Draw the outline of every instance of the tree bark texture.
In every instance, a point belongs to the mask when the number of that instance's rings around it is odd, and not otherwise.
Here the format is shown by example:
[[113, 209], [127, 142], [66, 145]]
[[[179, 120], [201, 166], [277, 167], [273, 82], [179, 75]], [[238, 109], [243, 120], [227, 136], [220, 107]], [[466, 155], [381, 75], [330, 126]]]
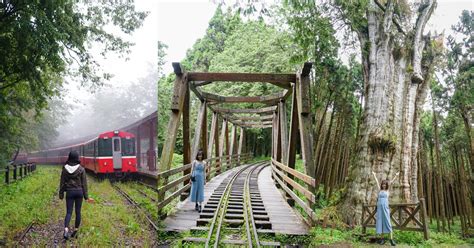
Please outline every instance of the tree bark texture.
[[346, 221], [355, 224], [360, 223], [363, 203], [374, 204], [377, 198], [378, 189], [372, 175], [372, 171], [376, 172], [379, 182], [383, 179], [392, 179], [399, 170], [400, 175], [391, 187], [390, 202], [418, 202], [418, 167], [419, 125], [421, 116], [422, 106], [426, 98], [432, 67], [433, 56], [425, 56], [425, 52], [429, 52], [430, 46], [429, 37], [422, 34], [425, 26], [436, 5], [434, 0], [424, 1], [418, 10], [418, 17], [415, 25], [409, 29], [405, 36], [395, 28], [393, 22], [394, 1], [388, 1], [382, 11], [373, 0], [369, 4], [366, 15], [367, 19], [366, 30], [357, 31], [362, 50], [362, 63], [364, 68], [365, 84], [363, 115], [357, 147], [357, 158], [351, 167], [348, 177], [346, 194], [341, 205], [344, 210], [342, 212]]

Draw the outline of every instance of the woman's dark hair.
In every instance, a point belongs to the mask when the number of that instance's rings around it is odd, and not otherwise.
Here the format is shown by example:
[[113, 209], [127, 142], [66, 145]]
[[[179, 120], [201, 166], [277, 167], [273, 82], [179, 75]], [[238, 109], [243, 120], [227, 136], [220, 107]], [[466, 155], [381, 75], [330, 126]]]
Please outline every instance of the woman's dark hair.
[[77, 151], [70, 151], [68, 156], [68, 160], [65, 162], [70, 165], [75, 165], [80, 164], [80, 162], [79, 155]]
[[204, 158], [204, 153], [202, 149], [199, 149], [196, 155], [196, 158], [194, 159], [198, 160], [200, 154], [201, 155], [202, 155], [203, 160]]
[[[380, 189], [384, 190], [388, 190], [389, 186], [389, 181], [387, 180], [382, 180], [380, 187]], [[386, 185], [386, 188], [384, 188], [384, 185]]]

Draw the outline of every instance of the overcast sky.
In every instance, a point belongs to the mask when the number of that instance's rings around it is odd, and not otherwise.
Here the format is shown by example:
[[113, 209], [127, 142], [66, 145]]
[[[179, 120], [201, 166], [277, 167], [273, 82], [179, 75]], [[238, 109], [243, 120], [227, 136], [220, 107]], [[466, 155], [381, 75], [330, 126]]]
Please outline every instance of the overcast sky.
[[[169, 46], [167, 53], [165, 69], [165, 73], [172, 73], [171, 62], [176, 62], [180, 61], [185, 57], [187, 49], [191, 48], [195, 41], [199, 38], [203, 37], [208, 26], [208, 22], [213, 15], [217, 5], [209, 1], [201, 0], [158, 0], [158, 40], [162, 41]], [[426, 32], [433, 30], [440, 32], [445, 30], [447, 35], [451, 33], [451, 26], [457, 22], [462, 10], [467, 9], [474, 10], [474, 0], [438, 0], [438, 6], [427, 25]]]

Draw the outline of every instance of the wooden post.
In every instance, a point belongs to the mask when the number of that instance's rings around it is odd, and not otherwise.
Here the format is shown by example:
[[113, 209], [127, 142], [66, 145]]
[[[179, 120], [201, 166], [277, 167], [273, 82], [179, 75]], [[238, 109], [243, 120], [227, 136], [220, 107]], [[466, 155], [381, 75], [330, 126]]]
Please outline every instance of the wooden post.
[[237, 164], [239, 167], [241, 163], [242, 151], [244, 143], [244, 137], [245, 133], [244, 132], [244, 128], [240, 127], [240, 133], [239, 142], [238, 153], [239, 155]]
[[225, 135], [225, 150], [226, 162], [226, 166], [225, 171], [227, 171], [229, 169], [230, 165], [229, 148], [229, 127], [228, 122], [226, 119], [226, 123], [224, 131]]
[[231, 133], [230, 150], [230, 165], [229, 169], [233, 167], [232, 165], [236, 162], [233, 161], [237, 160], [235, 157], [235, 160], [232, 156], [236, 154], [237, 144], [237, 134], [236, 125], [234, 125], [233, 124]]
[[10, 172], [9, 174], [10, 168], [10, 166], [6, 166], [5, 177], [5, 183], [8, 184], [9, 184], [9, 176]]
[[[189, 164], [195, 158], [191, 158], [191, 153], [190, 130], [190, 94], [189, 85], [186, 89], [185, 95], [185, 99], [183, 109], [183, 120], [182, 118], [183, 126], [183, 164]], [[190, 191], [190, 189], [189, 189], [185, 191], [179, 196], [181, 201], [185, 200], [188, 196]], [[191, 168], [188, 169], [184, 170], [183, 171], [183, 176], [191, 173]], [[183, 186], [186, 186], [191, 181], [188, 179], [183, 182]]]
[[[279, 162], [283, 161], [282, 160], [282, 150], [281, 135], [282, 137], [281, 131], [281, 127], [279, 115], [280, 116], [277, 112], [276, 123], [276, 140], [275, 144], [276, 144], [275, 150], [276, 148], [275, 155], [275, 159]], [[287, 172], [286, 174], [288, 174]], [[279, 110], [280, 112], [280, 109]]]
[[222, 157], [224, 153], [225, 137], [226, 132], [227, 128], [227, 119], [223, 119], [220, 139], [219, 146], [219, 150], [220, 164], [217, 169], [216, 171], [216, 175], [220, 174], [221, 170], [222, 167], [225, 160]]
[[[214, 111], [212, 115], [211, 128], [210, 133], [208, 146], [207, 151], [207, 157], [208, 159], [212, 159], [212, 154], [214, 143], [217, 143], [216, 138], [216, 134], [215, 136], [218, 126], [218, 114], [215, 112]], [[211, 160], [208, 164], [208, 168], [211, 169], [212, 167], [212, 162]], [[210, 175], [208, 175], [207, 180], [211, 179], [210, 178]], [[219, 155], [215, 156], [218, 157], [218, 156]]]
[[[298, 102], [296, 98], [296, 86], [297, 85], [293, 84], [292, 91], [292, 102], [291, 111], [290, 130], [290, 134], [287, 155], [287, 160], [286, 162], [288, 167], [295, 169], [296, 157], [296, 149], [298, 137], [298, 125], [299, 121], [298, 108]], [[287, 202], [291, 205], [289, 206], [294, 206], [294, 201], [289, 194], [286, 194]], [[293, 188], [291, 185], [287, 184], [286, 185], [291, 191]], [[293, 175], [288, 176], [293, 179]]]
[[202, 125], [202, 130], [200, 140], [200, 146], [203, 151], [203, 158], [206, 159], [207, 159], [207, 153], [208, 155], [207, 149], [208, 131], [208, 126], [207, 119], [208, 121], [207, 114], [207, 105], [206, 103], [206, 108], [204, 109]]
[[279, 104], [279, 120], [280, 126], [279, 126], [281, 134], [281, 162], [286, 165], [287, 165], [288, 161], [288, 154], [285, 149], [288, 147], [288, 128], [287, 123], [288, 123], [286, 111], [286, 105], [284, 101], [282, 99]]
[[425, 200], [424, 198], [420, 198], [420, 203], [418, 204], [421, 204], [422, 218], [423, 227], [424, 239], [427, 240], [429, 239], [429, 231], [428, 220], [427, 216]]
[[13, 178], [15, 182], [17, 179], [17, 165], [13, 165]]
[[276, 160], [277, 158], [277, 154], [278, 132], [278, 111], [274, 111], [273, 113], [272, 126], [272, 158]]
[[[198, 114], [196, 124], [193, 141], [192, 151], [191, 160], [195, 160], [199, 148], [204, 149], [203, 147], [200, 147], [203, 141], [204, 132], [203, 127], [205, 123], [205, 117], [207, 105], [205, 101], [204, 100], [201, 104]], [[206, 156], [206, 155], [207, 154], [203, 155]]]
[[[173, 94], [171, 104], [171, 114], [167, 129], [168, 133], [165, 140], [163, 147], [159, 170], [160, 172], [168, 170], [171, 168], [172, 160], [179, 126], [179, 122], [183, 113], [183, 108], [188, 87], [187, 74], [183, 72], [183, 71], [179, 63], [173, 63], [175, 70], [176, 78], [175, 80]], [[158, 178], [157, 180], [158, 188], [162, 186], [167, 184], [169, 178]], [[162, 194], [158, 196], [158, 202], [162, 201], [166, 197]]]
[[[310, 84], [309, 72], [311, 68], [311, 63], [305, 63], [302, 73], [297, 73], [296, 88], [296, 95], [298, 104], [298, 113], [300, 136], [301, 149], [302, 153], [304, 166], [307, 174], [315, 179], [315, 167], [313, 153], [313, 144], [312, 115], [311, 115], [309, 90]], [[312, 193], [316, 194], [316, 189], [310, 186], [309, 188]]]

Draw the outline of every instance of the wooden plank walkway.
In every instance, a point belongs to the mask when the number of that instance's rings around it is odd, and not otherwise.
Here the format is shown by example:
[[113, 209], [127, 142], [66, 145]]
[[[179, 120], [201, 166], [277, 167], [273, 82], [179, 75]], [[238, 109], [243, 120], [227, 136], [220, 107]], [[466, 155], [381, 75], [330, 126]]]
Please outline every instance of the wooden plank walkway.
[[276, 188], [275, 183], [271, 177], [271, 167], [267, 165], [261, 172], [258, 179], [259, 188], [263, 202], [272, 224], [272, 229], [275, 233], [293, 235], [308, 235], [309, 229], [307, 225], [295, 211], [286, 201], [283, 197], [282, 193]]
[[[195, 203], [190, 201], [190, 198], [188, 198], [184, 201], [179, 203], [176, 207], [177, 211], [169, 215], [164, 221], [165, 227], [165, 231], [169, 231], [180, 232], [189, 230], [193, 227], [196, 227], [196, 221], [199, 217], [199, 213], [194, 209]], [[204, 199], [203, 206], [206, 204], [210, 196], [214, 191], [220, 184], [232, 171], [236, 170], [241, 167], [236, 167], [217, 176], [213, 178], [205, 185], [204, 192]]]
[[[288, 204], [274, 184], [273, 180], [271, 178], [271, 168], [268, 166], [261, 171], [258, 181], [259, 188], [263, 202], [272, 224], [272, 229], [275, 233], [293, 235], [303, 235], [308, 234], [309, 229], [306, 224], [294, 211]], [[165, 228], [163, 229], [166, 231], [180, 232], [189, 230], [194, 227], [196, 227], [196, 221], [199, 217], [199, 213], [194, 210], [194, 203], [189, 201], [189, 198], [178, 204], [176, 212], [168, 216], [164, 221]], [[236, 170], [241, 167], [237, 167], [214, 178], [205, 185], [204, 199], [204, 205], [206, 204], [210, 196], [223, 180], [230, 175], [232, 171]]]

